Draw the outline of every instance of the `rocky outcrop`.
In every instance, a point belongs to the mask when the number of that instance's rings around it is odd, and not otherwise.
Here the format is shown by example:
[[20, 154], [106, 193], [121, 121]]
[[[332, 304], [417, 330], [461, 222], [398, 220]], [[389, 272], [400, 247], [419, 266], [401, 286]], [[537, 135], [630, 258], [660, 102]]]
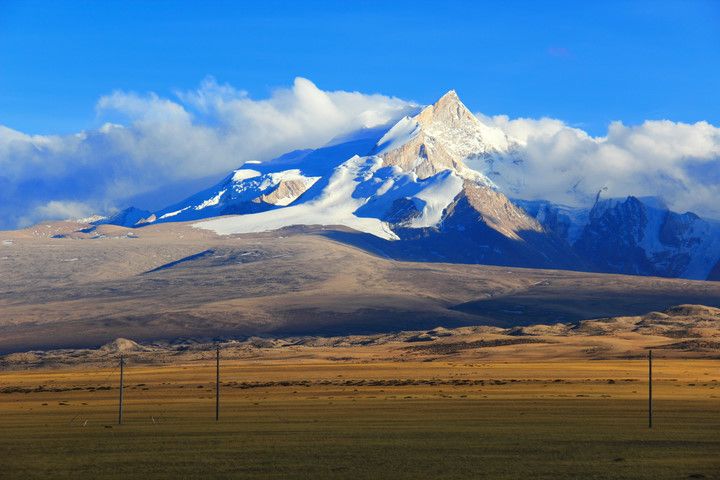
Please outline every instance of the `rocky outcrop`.
[[521, 233], [532, 232], [539, 234], [545, 234], [546, 232], [540, 223], [514, 204], [503, 194], [490, 188], [482, 186], [466, 181], [464, 185], [464, 195], [469, 205], [480, 214], [480, 219], [489, 227], [497, 231], [506, 237], [515, 240], [521, 240]]
[[317, 181], [316, 177], [309, 179], [303, 178], [301, 179], [290, 179], [280, 181], [275, 189], [252, 200], [253, 202], [258, 203], [262, 202], [267, 204], [279, 206], [287, 206], [293, 202]]
[[[449, 91], [434, 104], [424, 108], [418, 116], [413, 119], [406, 119], [407, 124], [405, 128], [413, 131], [408, 141], [400, 146], [379, 154], [386, 166], [397, 166], [406, 171], [413, 171], [421, 180], [448, 169], [456, 170], [462, 172], [468, 170], [464, 162], [469, 157], [481, 156], [490, 152], [506, 151], [511, 141], [501, 131], [482, 124], [462, 103], [454, 91]], [[485, 177], [477, 172], [473, 172], [475, 179], [491, 184]]]

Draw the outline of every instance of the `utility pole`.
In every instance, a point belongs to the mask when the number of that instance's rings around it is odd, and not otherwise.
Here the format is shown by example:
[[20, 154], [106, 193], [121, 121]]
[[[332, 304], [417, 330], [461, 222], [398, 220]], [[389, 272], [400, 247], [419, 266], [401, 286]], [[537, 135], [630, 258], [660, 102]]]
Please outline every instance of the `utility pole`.
[[124, 379], [124, 359], [122, 355], [120, 355], [120, 362], [119, 366], [120, 370], [120, 375], [119, 398], [118, 424], [118, 425], [122, 425], [123, 417], [123, 401]]
[[649, 380], [648, 389], [648, 428], [652, 429], [653, 425], [653, 410], [652, 387], [652, 383], [653, 379], [652, 374], [652, 350], [649, 350], [648, 355], [648, 376]]
[[220, 347], [216, 345], [216, 403], [215, 420], [219, 421], [220, 397]]

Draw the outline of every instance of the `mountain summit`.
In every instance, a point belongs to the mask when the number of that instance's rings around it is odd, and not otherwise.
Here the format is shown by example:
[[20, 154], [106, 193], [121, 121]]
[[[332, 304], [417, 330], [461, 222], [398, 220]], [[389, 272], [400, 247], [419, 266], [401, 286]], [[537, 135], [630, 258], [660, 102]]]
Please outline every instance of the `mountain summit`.
[[[575, 209], [542, 202], [512, 201], [506, 194], [522, 197], [521, 182], [510, 187], [498, 168], [519, 178], [523, 173], [522, 159], [517, 157], [518, 142], [499, 129], [481, 122], [452, 90], [414, 116], [403, 117], [392, 125], [355, 132], [318, 149], [291, 152], [267, 162], [248, 162], [226, 176], [219, 184], [142, 219], [137, 225], [192, 220], [195, 227], [212, 230], [220, 234], [236, 234], [266, 231], [297, 225], [343, 226], [373, 237], [363, 238], [363, 245], [396, 258], [590, 270], [698, 278], [706, 278], [720, 257], [720, 227], [697, 217], [666, 213], [644, 203], [598, 204], [592, 209]], [[358, 236], [344, 236], [345, 241], [358, 241]]]
[[487, 185], [492, 183], [478, 172], [469, 172], [465, 160], [495, 153], [506, 153], [511, 142], [501, 130], [487, 126], [479, 121], [460, 100], [455, 91], [451, 90], [439, 99], [435, 104], [425, 107], [417, 116], [404, 118], [389, 130], [379, 142], [379, 154], [387, 165], [397, 165], [406, 170], [415, 172], [419, 178], [426, 178], [447, 169], [451, 169], [480, 180]]
[[[406, 117], [385, 129], [363, 139], [319, 149], [300, 156], [292, 162], [293, 169], [282, 170], [290, 164], [283, 158], [265, 163], [248, 165], [234, 172], [219, 185], [157, 215], [158, 221], [203, 218], [206, 209], [211, 208], [214, 215], [232, 213], [242, 215], [199, 223], [198, 227], [211, 229], [224, 234], [253, 232], [300, 224], [341, 225], [388, 240], [410, 239], [417, 235], [428, 236], [441, 231], [443, 221], [468, 209], [476, 213], [474, 222], [480, 222], [500, 237], [519, 241], [523, 229], [542, 234], [542, 226], [509, 201], [484, 174], [467, 166], [465, 160], [506, 151], [509, 140], [502, 132], [482, 124], [462, 103], [455, 92], [451, 91], [413, 117]], [[283, 198], [282, 202], [272, 202], [272, 198]]]

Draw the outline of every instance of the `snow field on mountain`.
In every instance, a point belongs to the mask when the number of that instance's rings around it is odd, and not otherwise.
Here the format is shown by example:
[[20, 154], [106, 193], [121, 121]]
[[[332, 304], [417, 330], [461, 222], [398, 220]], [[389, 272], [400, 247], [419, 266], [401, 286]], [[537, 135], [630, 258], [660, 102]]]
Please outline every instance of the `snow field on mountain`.
[[365, 198], [356, 198], [352, 195], [358, 184], [371, 178], [373, 173], [382, 166], [379, 157], [363, 157], [355, 156], [336, 168], [328, 182], [328, 184], [317, 198], [301, 204], [254, 214], [248, 214], [240, 216], [231, 216], [194, 224], [194, 227], [208, 229], [220, 234], [254, 233], [268, 231], [295, 225], [334, 225], [345, 226], [363, 232], [369, 233], [388, 240], [398, 239], [386, 223], [374, 218], [354, 216], [354, 212], [365, 202]]

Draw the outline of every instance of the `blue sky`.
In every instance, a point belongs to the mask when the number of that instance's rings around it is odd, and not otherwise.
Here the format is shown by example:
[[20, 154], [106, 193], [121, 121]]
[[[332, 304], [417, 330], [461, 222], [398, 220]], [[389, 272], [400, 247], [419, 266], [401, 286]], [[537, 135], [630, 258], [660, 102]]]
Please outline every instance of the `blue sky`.
[[309, 78], [321, 89], [372, 92], [428, 103], [452, 87], [472, 110], [515, 117], [553, 117], [581, 127], [594, 135], [603, 135], [612, 119], [635, 125], [647, 119], [720, 123], [720, 2], [534, 2], [321, 1], [203, 2], [138, 1], [48, 2], [0, 0], [0, 124], [26, 133], [65, 134], [97, 127], [102, 123], [94, 108], [99, 98], [115, 90], [156, 93], [167, 98], [175, 91], [193, 89], [208, 75], [248, 92], [252, 98], [266, 98], [274, 88], [290, 86], [295, 76]]

